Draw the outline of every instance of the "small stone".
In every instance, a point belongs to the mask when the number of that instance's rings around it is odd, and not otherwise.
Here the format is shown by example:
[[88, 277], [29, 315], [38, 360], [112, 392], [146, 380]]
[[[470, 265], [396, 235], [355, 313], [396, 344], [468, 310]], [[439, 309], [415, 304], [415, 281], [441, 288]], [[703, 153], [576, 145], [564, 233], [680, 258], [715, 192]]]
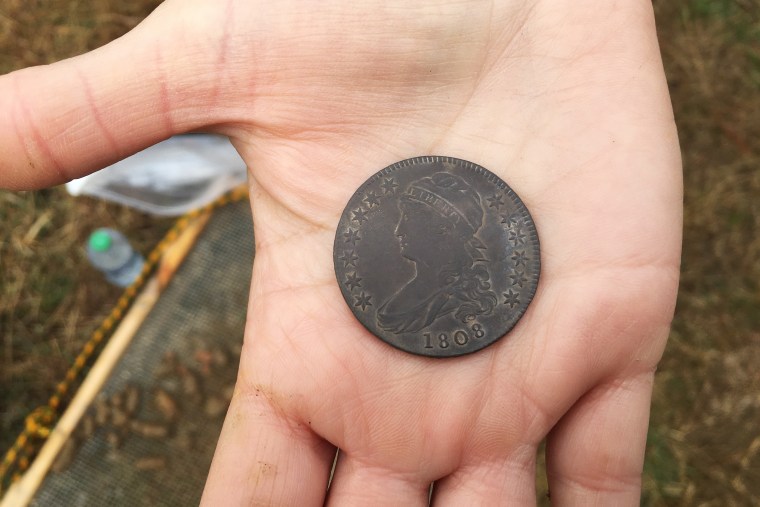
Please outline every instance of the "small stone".
[[196, 436], [194, 430], [189, 429], [183, 426], [182, 426], [177, 430], [177, 434], [174, 441], [176, 446], [180, 449], [187, 451], [193, 450], [195, 446]]
[[207, 416], [215, 418], [223, 414], [226, 410], [229, 404], [219, 397], [215, 396], [210, 396], [206, 401], [204, 407], [204, 411]]
[[117, 408], [123, 408], [125, 404], [125, 396], [124, 392], [116, 392], [111, 396], [109, 401], [111, 406]]
[[95, 422], [98, 427], [102, 427], [108, 423], [110, 419], [110, 409], [108, 405], [108, 401], [104, 397], [99, 397], [95, 402], [94, 406], [95, 418]]
[[179, 413], [179, 408], [177, 403], [173, 397], [165, 390], [158, 387], [154, 392], [154, 396], [153, 400], [156, 408], [164, 419], [168, 421], [172, 421], [176, 419]]
[[122, 428], [126, 427], [129, 420], [128, 414], [124, 410], [117, 408], [111, 409], [111, 423], [114, 427], [118, 428]]
[[120, 448], [123, 442], [122, 436], [113, 430], [106, 433], [105, 438], [106, 442], [110, 445], [112, 449], [116, 449]]
[[222, 369], [227, 367], [230, 363], [230, 358], [227, 352], [222, 348], [218, 346], [213, 346], [210, 351], [211, 355], [211, 360], [212, 364], [215, 369]]
[[136, 434], [143, 437], [159, 439], [168, 437], [169, 433], [169, 428], [167, 425], [155, 422], [151, 422], [136, 420], [130, 422], [130, 429]]
[[167, 466], [167, 460], [166, 456], [158, 455], [153, 456], [147, 456], [139, 458], [135, 463], [135, 468], [142, 471], [157, 471], [165, 469]]
[[236, 384], [234, 382], [224, 386], [221, 391], [222, 398], [228, 403], [231, 401], [234, 395], [235, 389]]
[[140, 403], [141, 396], [141, 392], [139, 388], [135, 385], [129, 384], [125, 389], [125, 409], [128, 415], [134, 415], [138, 411]]
[[86, 413], [81, 419], [78, 427], [78, 431], [82, 438], [87, 439], [91, 437], [94, 433], [96, 429], [96, 424], [94, 415], [90, 413]]
[[188, 396], [193, 397], [201, 395], [201, 386], [199, 378], [193, 370], [182, 366], [179, 371], [180, 375], [183, 393]]

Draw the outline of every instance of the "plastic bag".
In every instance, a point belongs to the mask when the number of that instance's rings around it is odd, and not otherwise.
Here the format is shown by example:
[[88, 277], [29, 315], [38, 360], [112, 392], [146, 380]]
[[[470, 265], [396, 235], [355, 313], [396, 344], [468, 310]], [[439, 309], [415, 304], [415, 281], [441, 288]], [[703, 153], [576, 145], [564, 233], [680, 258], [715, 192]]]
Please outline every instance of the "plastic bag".
[[153, 214], [165, 216], [180, 215], [209, 203], [227, 191], [245, 182], [247, 174], [245, 163], [231, 144], [227, 137], [208, 134], [186, 134], [172, 137], [91, 175], [69, 182], [66, 186], [71, 195], [89, 195], [120, 203]]

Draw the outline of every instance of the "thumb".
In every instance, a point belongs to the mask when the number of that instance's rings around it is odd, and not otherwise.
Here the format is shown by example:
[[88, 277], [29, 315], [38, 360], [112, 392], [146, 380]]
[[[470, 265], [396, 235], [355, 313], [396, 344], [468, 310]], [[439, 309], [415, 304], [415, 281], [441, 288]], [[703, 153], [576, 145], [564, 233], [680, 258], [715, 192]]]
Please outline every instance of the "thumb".
[[211, 75], [213, 44], [206, 39], [206, 47], [183, 43], [190, 36], [175, 19], [168, 23], [164, 9], [159, 8], [138, 27], [121, 38], [90, 53], [49, 65], [25, 69], [0, 77], [0, 188], [27, 189], [59, 184], [92, 172], [177, 133], [200, 128], [213, 121], [209, 112], [215, 109], [208, 104], [214, 83], [202, 77]]

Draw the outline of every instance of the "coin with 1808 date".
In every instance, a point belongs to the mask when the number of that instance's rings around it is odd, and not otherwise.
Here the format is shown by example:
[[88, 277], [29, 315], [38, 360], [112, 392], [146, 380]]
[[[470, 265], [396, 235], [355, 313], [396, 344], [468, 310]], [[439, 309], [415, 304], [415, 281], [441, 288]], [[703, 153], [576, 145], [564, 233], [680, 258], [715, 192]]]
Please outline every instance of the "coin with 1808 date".
[[390, 345], [410, 353], [433, 357], [450, 357], [475, 352], [497, 341], [512, 329], [525, 312], [536, 291], [540, 269], [539, 241], [534, 223], [526, 207], [512, 189], [495, 174], [474, 163], [450, 157], [426, 156], [400, 161], [377, 172], [353, 194], [340, 219], [334, 243], [334, 262], [336, 275], [343, 297], [357, 319], [372, 333]]

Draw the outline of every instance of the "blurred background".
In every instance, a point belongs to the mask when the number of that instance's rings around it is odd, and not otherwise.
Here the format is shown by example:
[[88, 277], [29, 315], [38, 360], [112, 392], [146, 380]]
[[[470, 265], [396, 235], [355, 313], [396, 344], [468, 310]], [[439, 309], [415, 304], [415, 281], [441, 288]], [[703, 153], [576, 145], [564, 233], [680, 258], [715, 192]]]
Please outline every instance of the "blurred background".
[[[654, 0], [660, 41], [680, 135], [684, 166], [685, 204], [682, 276], [673, 331], [656, 379], [645, 470], [643, 505], [760, 505], [760, 220], [760, 2], [756, 0]], [[108, 313], [121, 291], [104, 283], [101, 275], [88, 265], [83, 247], [91, 230], [106, 224], [125, 232], [137, 249], [147, 253], [171, 226], [171, 219], [156, 219], [125, 208], [84, 197], [70, 198], [62, 187], [33, 192], [0, 192], [0, 457], [23, 427], [25, 414], [45, 403], [92, 331]], [[101, 46], [132, 28], [161, 2], [157, 0], [96, 0], [2, 0], [0, 7], [0, 73], [59, 60]]]

